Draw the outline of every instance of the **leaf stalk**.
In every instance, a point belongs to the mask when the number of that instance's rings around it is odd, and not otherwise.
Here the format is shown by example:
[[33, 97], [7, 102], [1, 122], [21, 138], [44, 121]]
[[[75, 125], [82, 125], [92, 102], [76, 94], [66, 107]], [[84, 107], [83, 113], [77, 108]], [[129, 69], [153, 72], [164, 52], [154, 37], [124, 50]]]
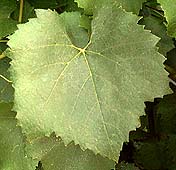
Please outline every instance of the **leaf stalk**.
[[18, 20], [20, 24], [22, 22], [23, 12], [24, 0], [20, 0], [20, 5], [19, 18]]

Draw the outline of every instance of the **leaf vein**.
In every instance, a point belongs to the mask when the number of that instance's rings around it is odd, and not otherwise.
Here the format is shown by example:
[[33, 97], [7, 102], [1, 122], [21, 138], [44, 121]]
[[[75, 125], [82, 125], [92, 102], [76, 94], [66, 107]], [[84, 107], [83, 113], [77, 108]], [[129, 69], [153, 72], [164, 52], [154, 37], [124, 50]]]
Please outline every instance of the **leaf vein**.
[[100, 102], [99, 97], [97, 93], [96, 86], [92, 75], [92, 71], [90, 67], [90, 65], [85, 55], [84, 56], [85, 60], [87, 64], [87, 66], [91, 74], [92, 80], [92, 82], [96, 98], [97, 102], [98, 103], [100, 112], [102, 117], [102, 121], [104, 128], [104, 130], [106, 134], [109, 145], [111, 149], [112, 153], [114, 153], [114, 151], [111, 145], [110, 138], [108, 134], [107, 125], [106, 127], [104, 115], [102, 111]]

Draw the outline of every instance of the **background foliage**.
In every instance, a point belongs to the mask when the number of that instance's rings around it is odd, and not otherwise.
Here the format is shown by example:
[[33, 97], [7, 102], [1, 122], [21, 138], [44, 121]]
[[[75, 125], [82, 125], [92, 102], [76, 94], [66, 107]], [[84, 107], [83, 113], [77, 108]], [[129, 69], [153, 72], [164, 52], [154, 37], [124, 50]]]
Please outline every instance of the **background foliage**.
[[[112, 5], [114, 1], [70, 0], [0, 0], [0, 7], [0, 170], [6, 170], [10, 169], [17, 170], [57, 170], [61, 169], [76, 170], [106, 170], [110, 169], [125, 170], [136, 170], [140, 169], [151, 170], [175, 170], [176, 164], [176, 88], [176, 50], [175, 46], [176, 28], [176, 0], [134, 0], [116, 0], [116, 5]], [[41, 94], [34, 98], [32, 92], [35, 82], [39, 89], [43, 88], [46, 94], [52, 84], [52, 80], [42, 85], [39, 76], [33, 83], [26, 74], [39, 67], [58, 60], [58, 55], [69, 56], [76, 54], [76, 49], [54, 47], [50, 50], [43, 51], [39, 48], [46, 43], [56, 43], [67, 44], [67, 40], [63, 38], [62, 33], [63, 28], [74, 46], [84, 48], [91, 38], [93, 44], [86, 48], [87, 53], [82, 52], [80, 58], [89, 57], [88, 50], [98, 54], [99, 50], [105, 49], [104, 56], [111, 54], [111, 61], [115, 62], [115, 55], [119, 55], [123, 58], [128, 57], [122, 68], [116, 71], [107, 60], [88, 61], [94, 63], [101, 61], [101, 65], [90, 65], [99, 75], [102, 71], [105, 80], [117, 83], [121, 82], [113, 80], [126, 77], [121, 91], [122, 100], [119, 101], [111, 96], [103, 88], [100, 80], [96, 82], [101, 89], [103, 101], [106, 101], [106, 96], [110, 96], [107, 101], [112, 101], [108, 106], [100, 102], [106, 110], [108, 119], [107, 123], [116, 128], [108, 127], [108, 135], [117, 134], [116, 129], [123, 133], [114, 139], [109, 148], [108, 141], [105, 134], [101, 133], [91, 136], [90, 130], [84, 131], [87, 137], [84, 141], [80, 134], [81, 114], [74, 122], [70, 122], [69, 113], [66, 118], [55, 122], [54, 114], [58, 111], [55, 97], [52, 98], [51, 107], [44, 117], [40, 109], [40, 104]], [[111, 116], [116, 107], [125, 115], [127, 110], [135, 114], [134, 118], [129, 116], [123, 117], [119, 123]], [[80, 61], [72, 69], [73, 77], [86, 68]], [[74, 96], [75, 92], [61, 98], [67, 102], [59, 104], [60, 111], [65, 112], [68, 106], [64, 105], [69, 101], [70, 95]], [[95, 122], [91, 123], [95, 129], [103, 129], [103, 125], [99, 122], [97, 109], [95, 109], [97, 116], [92, 118]], [[147, 73], [151, 84], [147, 84], [145, 77], [140, 78], [139, 73]], [[72, 132], [60, 127], [66, 127], [72, 123], [76, 129]], [[113, 44], [120, 44], [116, 48], [112, 48], [106, 51], [104, 41], [109, 48]], [[167, 76], [164, 72], [164, 66], [169, 75], [170, 85], [170, 91]], [[52, 66], [53, 70], [48, 77], [55, 74], [56, 68]], [[138, 91], [143, 91], [139, 97], [134, 97]], [[111, 70], [112, 75], [106, 74], [105, 69]], [[92, 106], [94, 95], [87, 105]], [[136, 72], [131, 79], [131, 74], [136, 68]], [[28, 93], [24, 93], [23, 89], [30, 89]], [[83, 126], [88, 126], [90, 122], [84, 122]], [[140, 115], [140, 128], [137, 124]], [[39, 125], [46, 121], [43, 127]], [[81, 109], [86, 112], [85, 106]], [[68, 84], [66, 80], [61, 83]], [[88, 86], [87, 91], [93, 87]], [[108, 88], [113, 88], [111, 83]], [[35, 9], [47, 9], [45, 11]], [[124, 143], [121, 151], [121, 143]], [[84, 106], [81, 102], [79, 107]], [[116, 41], [119, 37], [120, 43]], [[139, 65], [144, 62], [144, 66]], [[57, 87], [62, 88], [62, 84]], [[162, 54], [165, 58], [163, 61]], [[64, 62], [68, 62], [62, 58]], [[90, 79], [82, 79], [86, 81]], [[145, 103], [145, 107], [141, 103]], [[22, 49], [27, 51], [20, 51]]]

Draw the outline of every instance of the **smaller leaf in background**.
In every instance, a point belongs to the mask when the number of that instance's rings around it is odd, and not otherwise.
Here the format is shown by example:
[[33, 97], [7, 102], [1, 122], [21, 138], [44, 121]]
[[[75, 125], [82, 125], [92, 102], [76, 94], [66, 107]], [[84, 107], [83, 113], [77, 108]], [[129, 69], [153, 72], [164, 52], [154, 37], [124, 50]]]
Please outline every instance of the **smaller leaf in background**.
[[[112, 4], [113, 2], [114, 4], [114, 2], [118, 4], [123, 7], [126, 11], [130, 12], [134, 12], [133, 13], [138, 15], [140, 10], [142, 7], [143, 2], [147, 1], [145, 0], [137, 0], [133, 1], [129, 0], [110, 0]], [[97, 1], [93, 0], [75, 0], [78, 4], [78, 6], [84, 9], [86, 15], [92, 15], [93, 13], [93, 9], [94, 11], [95, 4], [99, 6], [101, 6], [102, 2], [106, 2], [106, 0], [100, 0], [102, 1], [96, 0]]]
[[145, 0], [134, 0], [136, 1], [128, 0], [117, 0], [118, 4], [119, 2], [120, 4], [125, 10], [129, 12], [133, 12], [133, 13], [138, 15], [140, 10], [142, 7], [143, 2], [147, 1]]
[[88, 32], [89, 38], [91, 34], [91, 24], [92, 18], [89, 16], [83, 14], [82, 16], [81, 14], [80, 23], [80, 27], [81, 27], [87, 30]]
[[162, 20], [159, 19], [153, 16], [149, 16], [144, 18], [139, 21], [139, 24], [144, 25], [145, 25], [145, 29], [150, 30], [151, 30], [152, 33], [161, 38], [159, 42], [158, 41], [157, 45], [159, 48], [159, 50], [158, 50], [161, 54], [166, 55], [167, 52], [174, 48], [174, 43], [171, 37], [168, 36], [166, 32], [166, 28]]
[[0, 169], [3, 170], [34, 170], [36, 166], [36, 163], [26, 156], [24, 149], [25, 146], [24, 141], [25, 141], [22, 133], [20, 127], [17, 126], [17, 120], [15, 119], [15, 115], [17, 115], [13, 112], [11, 112], [12, 107], [12, 103], [6, 104], [8, 103], [0, 103]]
[[145, 0], [147, 1], [143, 3], [142, 8], [140, 11], [139, 15], [141, 16], [141, 15], [145, 17], [150, 16], [154, 16], [158, 18], [163, 19], [164, 17], [164, 13], [160, 5], [157, 1], [158, 0]]
[[157, 127], [160, 132], [160, 133], [169, 134], [176, 134], [176, 94], [174, 93], [175, 94], [171, 94], [164, 96], [160, 103], [159, 103], [157, 111], [157, 123], [158, 121]]
[[161, 38], [159, 42], [157, 43], [157, 47], [159, 47], [158, 51], [162, 54], [166, 56], [166, 53], [172, 49], [174, 48], [174, 43], [171, 37], [168, 36], [166, 32], [167, 30], [166, 25], [165, 27], [164, 20], [165, 20], [163, 16], [162, 12], [159, 8], [158, 4], [156, 3], [152, 3], [146, 2], [148, 3], [144, 3], [143, 7], [140, 13], [143, 17], [139, 22], [140, 25], [145, 25], [145, 29], [150, 30], [155, 35]]
[[0, 3], [0, 10], [1, 8], [0, 12], [0, 16], [1, 20], [3, 18], [9, 18], [11, 13], [15, 10], [16, 6], [16, 0], [1, 0]]
[[1, 19], [0, 17], [0, 39], [9, 35], [14, 32], [17, 28], [17, 27], [16, 24], [17, 26], [17, 21], [13, 20], [9, 18], [8, 19], [6, 18]]
[[176, 1], [174, 0], [158, 0], [158, 1], [161, 5], [161, 6], [164, 11], [166, 19], [168, 23], [167, 28], [168, 26], [168, 35], [172, 36], [170, 37], [175, 37], [176, 39], [176, 11], [175, 13], [176, 9]]
[[[176, 133], [175, 128], [176, 130], [176, 111], [175, 113], [176, 107], [176, 94], [171, 94], [164, 96], [163, 99], [156, 99], [152, 102], [147, 103], [147, 114], [149, 117], [149, 119], [154, 119], [152, 123], [149, 120], [149, 124], [153, 123], [153, 125], [154, 126], [149, 125], [149, 133], [144, 136], [148, 137], [146, 138], [141, 139], [137, 137], [134, 141], [134, 144], [135, 150], [133, 158], [136, 164], [143, 169], [148, 170], [155, 169], [159, 170], [160, 169], [169, 169], [174, 165], [176, 160], [174, 155], [176, 155], [176, 150], [173, 146], [176, 142], [176, 138], [174, 138], [174, 137]], [[153, 111], [153, 118], [151, 114], [148, 112], [152, 113]], [[130, 138], [131, 140], [131, 135]]]
[[104, 158], [99, 155], [94, 155], [93, 152], [89, 151], [90, 150], [83, 151], [78, 145], [74, 145], [74, 143], [72, 143], [67, 146], [65, 146], [61, 139], [54, 137], [56, 136], [52, 136], [50, 137], [46, 137], [35, 139], [28, 144], [27, 143], [26, 151], [30, 157], [31, 157], [35, 160], [41, 160], [43, 170], [64, 170], [62, 169], [71, 170], [84, 170], [82, 169], [89, 170], [110, 170], [114, 169], [115, 163], [112, 161], [106, 158]]
[[139, 142], [135, 143], [135, 149], [136, 147], [134, 154], [134, 160], [136, 165], [142, 169], [149, 170], [156, 170], [167, 169], [167, 165], [165, 161], [167, 160], [167, 157], [165, 153], [165, 141], [158, 142], [154, 140], [153, 141], [151, 140], [152, 141]]
[[[0, 78], [0, 102], [4, 101], [5, 102], [12, 102], [13, 100], [14, 89], [13, 88], [11, 83], [5, 80], [1, 77]], [[4, 76], [4, 77], [9, 79], [10, 76], [9, 75], [8, 69], [10, 65], [10, 63], [9, 65], [10, 59], [6, 57], [2, 59], [0, 59], [0, 75]]]
[[175, 170], [176, 164], [176, 135], [174, 134], [171, 135], [170, 136], [169, 134], [167, 143], [166, 147], [167, 161], [166, 159], [167, 163], [168, 167], [170, 167], [167, 169], [171, 170]]
[[16, 9], [16, 0], [1, 0], [0, 3], [0, 39], [7, 36], [8, 35], [14, 32], [17, 28], [16, 26], [17, 22], [18, 21], [15, 21], [10, 18], [10, 14]]
[[93, 13], [94, 4], [94, 0], [75, 0], [75, 2], [77, 2], [79, 7], [83, 8], [85, 13], [85, 14], [90, 15], [94, 14]]
[[88, 42], [89, 40], [88, 32], [84, 29], [85, 28], [80, 27], [81, 14], [78, 12], [66, 12], [64, 13], [63, 13], [59, 16], [63, 19], [66, 29], [67, 33], [73, 44], [81, 48], [84, 48]]

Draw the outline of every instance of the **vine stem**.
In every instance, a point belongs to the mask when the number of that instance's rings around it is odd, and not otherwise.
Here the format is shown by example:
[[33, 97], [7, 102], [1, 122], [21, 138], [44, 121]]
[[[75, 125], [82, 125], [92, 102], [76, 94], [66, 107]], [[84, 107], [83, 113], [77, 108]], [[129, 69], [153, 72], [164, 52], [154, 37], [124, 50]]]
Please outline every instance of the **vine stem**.
[[8, 83], [12, 83], [13, 82], [2, 75], [0, 73], [0, 78], [1, 78], [8, 82]]
[[24, 0], [20, 0], [20, 5], [19, 18], [18, 20], [20, 24], [22, 22], [23, 12]]

